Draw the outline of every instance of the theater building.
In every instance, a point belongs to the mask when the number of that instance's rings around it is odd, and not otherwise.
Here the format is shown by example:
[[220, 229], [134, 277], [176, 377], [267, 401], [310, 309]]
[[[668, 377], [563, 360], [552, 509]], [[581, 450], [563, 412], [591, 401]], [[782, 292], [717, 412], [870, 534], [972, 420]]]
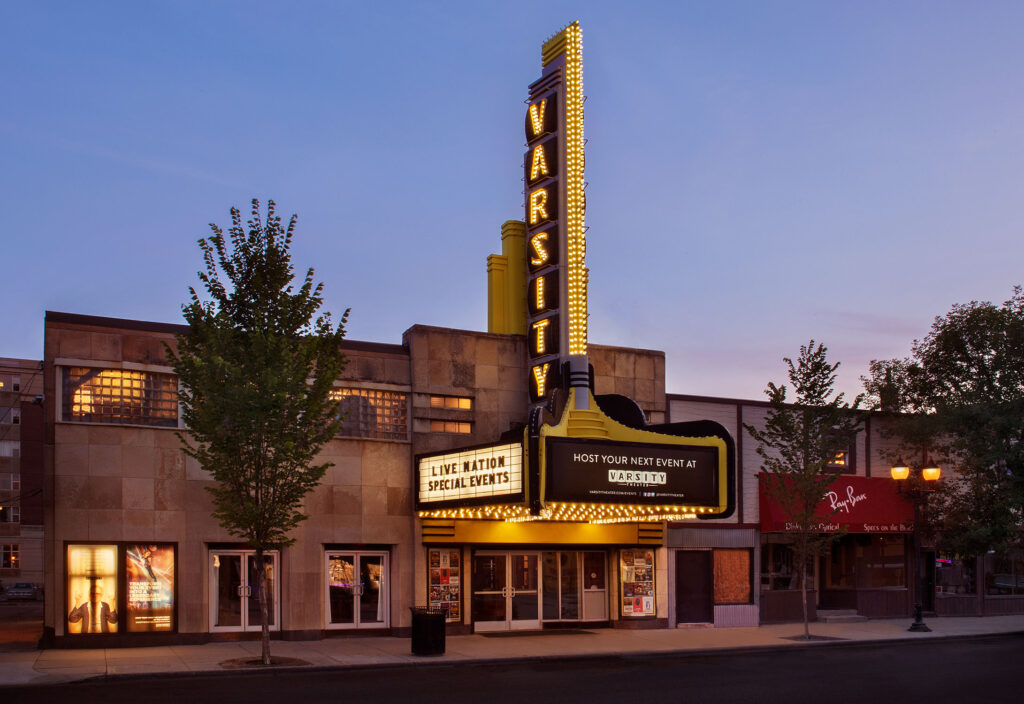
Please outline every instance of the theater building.
[[[346, 342], [349, 364], [335, 386], [347, 416], [340, 436], [328, 444], [322, 456], [334, 465], [304, 504], [309, 518], [295, 530], [296, 544], [268, 557], [272, 595], [271, 626], [281, 637], [308, 638], [362, 630], [402, 633], [409, 627], [409, 605], [443, 601], [458, 625], [468, 631], [495, 616], [503, 588], [517, 616], [533, 608], [531, 623], [582, 620], [610, 624], [619, 619], [620, 564], [630, 563], [631, 596], [648, 596], [646, 618], [658, 619], [654, 598], [658, 580], [665, 589], [663, 525], [467, 521], [417, 518], [414, 457], [482, 444], [522, 432], [528, 422], [525, 337], [413, 326], [396, 345]], [[176, 383], [162, 349], [183, 326], [48, 312], [45, 320], [46, 439], [46, 627], [59, 644], [185, 642], [238, 637], [261, 627], [251, 586], [253, 553], [216, 524], [208, 494], [209, 476], [179, 449]], [[636, 389], [639, 405], [652, 419], [665, 416], [664, 357], [660, 352], [593, 346], [595, 390]], [[473, 473], [483, 489], [493, 489], [513, 467], [513, 456]], [[523, 625], [509, 614], [508, 627]]]
[[[799, 607], [785, 517], [765, 500], [755, 448], [742, 424], [763, 422], [765, 403], [666, 394], [664, 352], [589, 344], [588, 335], [581, 36], [575, 23], [543, 44], [541, 76], [529, 88], [525, 114], [524, 217], [501, 226], [501, 253], [487, 258], [488, 332], [412, 325], [397, 345], [352, 341], [343, 344], [349, 362], [333, 389], [345, 415], [342, 430], [321, 452], [331, 468], [303, 503], [307, 519], [293, 531], [294, 545], [265, 555], [271, 603], [269, 625], [275, 637], [307, 639], [358, 633], [408, 634], [413, 605], [444, 609], [451, 633], [568, 627], [666, 628], [696, 624], [724, 627], [798, 618]], [[255, 553], [212, 519], [211, 476], [181, 450], [177, 381], [164, 355], [184, 326], [48, 311], [45, 322], [44, 379], [45, 638], [62, 647], [200, 642], [253, 637], [262, 628], [253, 586]], [[815, 568], [815, 605], [855, 608], [866, 615], [907, 615], [907, 501], [895, 495], [883, 457], [884, 441], [870, 418], [836, 462], [847, 534]]]

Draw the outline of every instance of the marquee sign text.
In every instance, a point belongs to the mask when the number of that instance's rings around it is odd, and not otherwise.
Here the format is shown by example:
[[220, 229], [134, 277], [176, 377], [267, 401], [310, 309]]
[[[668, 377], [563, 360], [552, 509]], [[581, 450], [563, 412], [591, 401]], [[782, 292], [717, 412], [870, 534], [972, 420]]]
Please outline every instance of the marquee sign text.
[[548, 438], [545, 462], [545, 500], [610, 504], [676, 505], [717, 507], [719, 503], [720, 448], [714, 446], [634, 443]]
[[417, 501], [419, 505], [501, 498], [506, 499], [519, 495], [523, 492], [522, 475], [522, 443], [510, 443], [469, 449], [437, 455], [422, 456], [417, 459], [418, 489]]

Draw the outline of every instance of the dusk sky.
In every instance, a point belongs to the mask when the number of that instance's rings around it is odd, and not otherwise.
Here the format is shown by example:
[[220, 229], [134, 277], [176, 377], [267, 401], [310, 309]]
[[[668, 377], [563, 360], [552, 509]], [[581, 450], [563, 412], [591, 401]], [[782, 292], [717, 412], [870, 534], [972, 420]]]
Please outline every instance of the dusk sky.
[[524, 102], [529, 84], [540, 76], [540, 47], [547, 38], [577, 18], [583, 28], [588, 244], [591, 343], [664, 350], [669, 392], [761, 399], [767, 380], [784, 381], [783, 358], [814, 337], [841, 366], [841, 389], [856, 394], [869, 360], [901, 356], [956, 302], [1006, 300], [1024, 276], [1024, 2], [520, 2], [6, 2], [1, 5], [0, 173], [6, 294], [0, 313], [0, 357], [42, 358], [44, 310], [175, 323], [202, 261], [196, 242], [213, 222], [227, 226], [231, 205], [247, 212], [251, 198], [274, 199], [282, 215], [300, 214], [293, 259], [300, 274], [310, 265], [325, 284], [327, 310], [352, 309], [349, 338], [395, 344], [413, 324], [486, 330], [486, 255], [499, 252], [501, 222], [523, 218]]

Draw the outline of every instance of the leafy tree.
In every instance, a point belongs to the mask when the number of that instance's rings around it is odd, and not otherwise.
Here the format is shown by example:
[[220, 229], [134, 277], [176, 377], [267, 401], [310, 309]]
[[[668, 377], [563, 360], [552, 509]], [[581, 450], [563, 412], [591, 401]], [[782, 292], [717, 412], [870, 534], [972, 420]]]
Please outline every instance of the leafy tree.
[[271, 200], [262, 222], [258, 200], [253, 199], [251, 218], [244, 227], [239, 210], [232, 207], [229, 235], [211, 223], [212, 235], [199, 241], [206, 270], [197, 275], [210, 300], [202, 300], [194, 287], [189, 287], [190, 301], [182, 307], [189, 332], [177, 336], [177, 351], [168, 350], [172, 365], [181, 382], [180, 400], [187, 432], [179, 435], [185, 451], [210, 473], [217, 484], [207, 488], [213, 497], [214, 515], [228, 532], [244, 540], [255, 550], [258, 598], [262, 622], [262, 663], [271, 665], [267, 592], [264, 553], [294, 543], [288, 533], [306, 517], [302, 512], [302, 498], [318, 484], [330, 464], [315, 462], [319, 451], [339, 430], [338, 405], [329, 392], [346, 361], [340, 350], [348, 310], [335, 328], [329, 313], [317, 314], [322, 304], [322, 283], [313, 284], [313, 268], [308, 269], [299, 289], [295, 289], [290, 249], [297, 219], [293, 214], [285, 230]]
[[992, 549], [1003, 551], [1020, 542], [1020, 526], [1024, 499], [1024, 291], [1016, 286], [1010, 299], [998, 306], [988, 301], [954, 305], [950, 313], [936, 318], [927, 337], [913, 342], [911, 358], [873, 361], [868, 376], [863, 379], [873, 407], [895, 412], [889, 433], [899, 438], [904, 447], [923, 454], [927, 449], [951, 470], [933, 502], [935, 527], [939, 532], [939, 548], [963, 556], [978, 556]]
[[838, 475], [828, 467], [839, 453], [848, 450], [861, 424], [856, 410], [861, 400], [858, 395], [852, 406], [844, 402], [844, 393], [834, 394], [834, 386], [839, 363], [830, 364], [827, 359], [827, 348], [811, 340], [807, 346], [801, 346], [797, 361], [785, 357], [788, 377], [794, 393], [793, 404], [787, 403], [787, 387], [769, 382], [765, 392], [771, 404], [763, 427], [743, 425], [758, 444], [757, 452], [762, 459], [762, 485], [765, 492], [784, 512], [796, 529], [792, 530], [794, 558], [799, 566], [805, 638], [809, 639], [807, 581], [807, 565], [816, 556], [823, 553], [842, 532], [822, 533], [820, 525], [833, 515], [821, 511], [821, 501]]

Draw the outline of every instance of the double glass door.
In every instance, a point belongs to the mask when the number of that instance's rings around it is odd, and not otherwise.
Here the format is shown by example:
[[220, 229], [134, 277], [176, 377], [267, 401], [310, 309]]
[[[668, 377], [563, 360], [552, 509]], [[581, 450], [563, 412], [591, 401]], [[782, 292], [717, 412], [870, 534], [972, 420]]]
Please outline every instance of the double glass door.
[[540, 628], [540, 595], [538, 573], [539, 553], [518, 552], [477, 552], [472, 559], [472, 615], [476, 631], [490, 631]]
[[346, 551], [328, 551], [325, 555], [327, 584], [325, 612], [327, 616], [327, 628], [389, 628], [388, 567], [388, 554], [384, 552]]
[[[258, 594], [256, 555], [253, 551], [213, 551], [210, 555], [210, 622], [212, 631], [238, 631], [261, 630], [262, 620]], [[278, 566], [278, 552], [264, 553], [265, 572], [268, 610], [268, 624], [272, 630], [279, 630], [279, 586], [277, 578]]]

